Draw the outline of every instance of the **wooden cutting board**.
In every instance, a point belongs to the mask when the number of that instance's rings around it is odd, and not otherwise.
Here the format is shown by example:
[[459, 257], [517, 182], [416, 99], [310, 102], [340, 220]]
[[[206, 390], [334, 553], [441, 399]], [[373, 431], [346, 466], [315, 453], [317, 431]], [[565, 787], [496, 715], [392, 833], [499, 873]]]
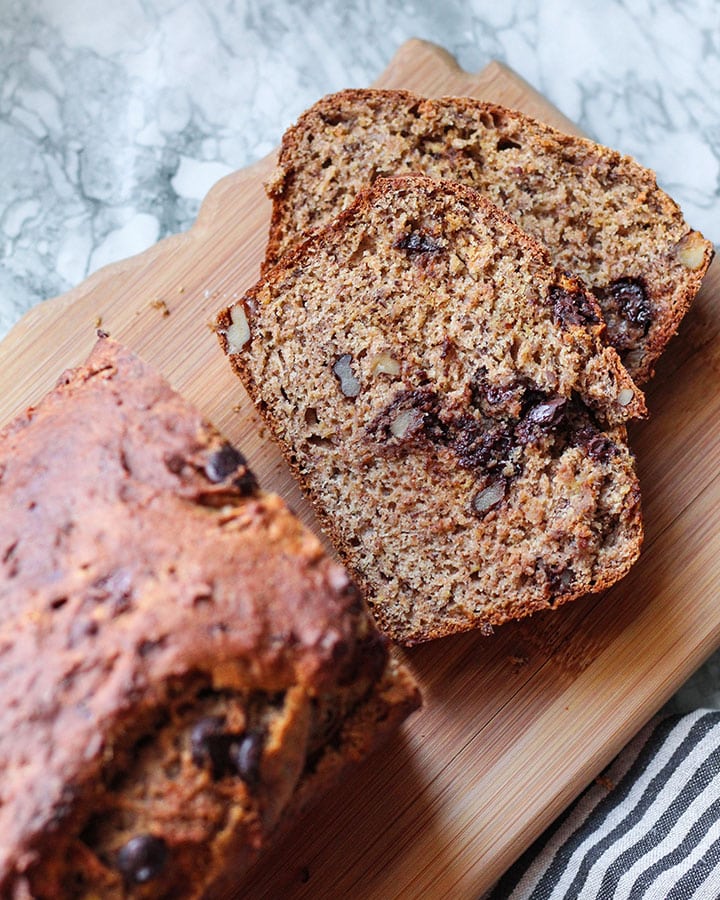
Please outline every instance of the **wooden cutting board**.
[[[720, 267], [716, 260], [679, 336], [671, 344], [647, 393], [651, 419], [631, 429], [643, 487], [647, 537], [641, 560], [622, 583], [609, 592], [498, 630], [492, 638], [470, 633], [425, 645], [404, 654], [421, 682], [426, 704], [385, 751], [376, 755], [287, 835], [280, 848], [262, 859], [238, 897], [477, 898], [581, 790], [720, 643], [720, 484], [719, 297]], [[208, 326], [217, 311], [256, 281], [271, 209], [261, 186], [275, 164], [269, 157], [220, 181], [210, 192], [191, 231], [165, 240], [141, 255], [101, 270], [74, 290], [32, 309], [0, 345], [0, 423], [39, 398], [65, 367], [81, 362], [92, 347], [98, 325], [145, 357], [245, 451], [264, 486], [278, 490], [313, 528], [316, 523], [275, 448], [270, 444]], [[519, 108], [567, 131], [577, 129], [518, 77], [496, 62], [474, 76], [461, 70], [443, 50], [412, 40], [401, 48], [377, 85], [412, 89], [427, 95], [468, 94]]]

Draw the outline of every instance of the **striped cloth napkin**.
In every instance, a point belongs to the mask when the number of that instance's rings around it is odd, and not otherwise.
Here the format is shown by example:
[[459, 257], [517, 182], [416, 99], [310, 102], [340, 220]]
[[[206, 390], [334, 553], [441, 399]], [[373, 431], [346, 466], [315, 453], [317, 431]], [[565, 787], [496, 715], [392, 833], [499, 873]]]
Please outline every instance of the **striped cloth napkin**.
[[482, 900], [718, 900], [720, 896], [720, 710], [702, 710], [652, 721], [624, 750], [613, 763], [514, 865]]

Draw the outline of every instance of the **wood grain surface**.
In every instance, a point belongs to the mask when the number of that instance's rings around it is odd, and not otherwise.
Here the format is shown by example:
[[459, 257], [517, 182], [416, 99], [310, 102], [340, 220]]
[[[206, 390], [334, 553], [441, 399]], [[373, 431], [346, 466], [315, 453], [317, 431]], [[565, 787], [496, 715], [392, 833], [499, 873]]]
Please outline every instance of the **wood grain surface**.
[[[489, 638], [467, 633], [403, 653], [424, 689], [425, 705], [393, 743], [366, 763], [288, 833], [278, 847], [263, 858], [236, 897], [477, 898], [578, 793], [720, 643], [720, 536], [720, 392], [716, 389], [720, 362], [719, 264], [716, 259], [701, 292], [648, 387], [649, 420], [630, 429], [643, 489], [646, 537], [642, 558], [624, 581], [608, 592], [500, 629]], [[266, 239], [270, 208], [262, 187], [275, 162], [271, 156], [218, 182], [206, 199], [192, 230], [165, 240], [141, 255], [103, 269], [74, 290], [30, 310], [0, 345], [0, 424], [44, 394], [64, 368], [82, 362], [92, 346], [98, 326], [140, 353], [244, 450], [264, 486], [278, 490], [313, 528], [313, 516], [219, 349], [209, 325], [217, 311], [256, 281]], [[577, 130], [516, 75], [495, 62], [478, 74], [464, 73], [445, 51], [413, 40], [402, 46], [377, 85], [410, 89], [427, 95], [466, 94], [513, 106], [566, 130]]]

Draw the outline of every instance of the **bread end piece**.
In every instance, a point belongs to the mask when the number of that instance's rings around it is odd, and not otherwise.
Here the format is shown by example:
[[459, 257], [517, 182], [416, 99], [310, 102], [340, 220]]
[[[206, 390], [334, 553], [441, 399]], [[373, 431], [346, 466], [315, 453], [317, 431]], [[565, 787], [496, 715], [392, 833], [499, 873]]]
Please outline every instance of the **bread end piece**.
[[0, 761], [5, 777], [0, 819], [0, 892], [4, 896], [137, 898], [150, 896], [199, 897], [224, 873], [237, 879], [288, 816], [391, 731], [420, 703], [410, 673], [396, 667], [345, 571], [325, 555], [319, 541], [292, 515], [278, 496], [259, 489], [243, 457], [153, 370], [127, 349], [103, 337], [85, 365], [63, 374], [55, 390], [0, 432], [0, 532], [3, 536], [0, 623], [0, 674], [6, 699], [0, 711]]

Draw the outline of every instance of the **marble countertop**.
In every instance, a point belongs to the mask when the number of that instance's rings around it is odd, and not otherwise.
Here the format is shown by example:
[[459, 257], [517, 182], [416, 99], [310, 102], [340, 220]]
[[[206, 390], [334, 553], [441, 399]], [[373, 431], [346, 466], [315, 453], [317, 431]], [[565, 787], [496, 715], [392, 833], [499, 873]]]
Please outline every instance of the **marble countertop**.
[[[206, 193], [220, 177], [267, 154], [299, 113], [326, 92], [373, 82], [405, 39], [418, 36], [442, 45], [468, 70], [478, 70], [494, 58], [507, 63], [595, 139], [632, 155], [657, 171], [660, 184], [679, 202], [689, 222], [717, 243], [720, 237], [720, 5], [716, 0], [531, 0], [451, 0], [442, 4], [425, 0], [351, 0], [346, 5], [325, 0], [230, 0], [221, 4], [196, 0], [132, 0], [112, 4], [89, 0], [4, 0], [0, 5], [0, 338], [32, 304], [68, 290], [102, 265], [141, 251], [162, 237], [189, 228]], [[674, 706], [720, 705], [720, 658], [714, 657], [673, 700]]]
[[720, 242], [720, 92], [720, 7], [715, 0], [584, 0], [506, 0], [454, 0], [441, 4], [424, 0], [356, 0], [343, 4], [322, 0], [233, 0], [224, 4], [192, 0], [132, 0], [113, 4], [90, 0], [4, 0], [0, 5], [0, 336], [34, 303], [67, 290], [104, 264], [137, 253], [166, 235], [189, 228], [206, 193], [218, 178], [267, 154], [299, 113], [323, 94], [349, 86], [367, 86], [383, 70], [400, 44], [411, 36], [429, 39], [446, 47], [466, 70], [478, 70], [494, 58], [507, 63], [595, 139], [628, 153], [657, 171], [660, 183], [679, 201], [691, 225]]

